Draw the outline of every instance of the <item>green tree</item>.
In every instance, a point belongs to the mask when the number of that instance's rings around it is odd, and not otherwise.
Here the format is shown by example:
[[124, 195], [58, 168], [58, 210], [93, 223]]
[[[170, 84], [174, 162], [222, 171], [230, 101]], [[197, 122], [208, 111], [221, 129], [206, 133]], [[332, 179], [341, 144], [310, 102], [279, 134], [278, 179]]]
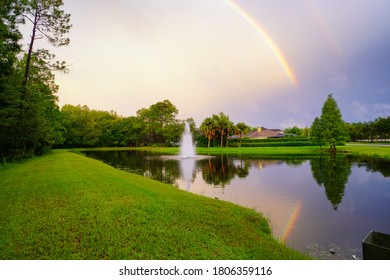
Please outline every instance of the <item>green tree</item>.
[[141, 137], [146, 145], [154, 144], [164, 145], [171, 144], [171, 137], [172, 127], [177, 127], [178, 122], [177, 117], [178, 113], [178, 109], [168, 100], [163, 100], [165, 101], [155, 103], [148, 108], [143, 108], [137, 111], [137, 116], [142, 124], [143, 129], [141, 133]]
[[239, 133], [240, 141], [240, 147], [241, 145], [242, 135], [247, 134], [250, 129], [250, 127], [245, 124], [246, 123], [240, 122], [236, 124], [235, 129], [235, 131], [238, 135]]
[[0, 85], [0, 157], [12, 157], [13, 152], [12, 151], [15, 147], [16, 133], [15, 129], [18, 124], [18, 120], [20, 113], [20, 89], [18, 88], [20, 80], [19, 81], [20, 76], [16, 68], [17, 56], [21, 50], [21, 47], [18, 42], [21, 38], [21, 34], [17, 27], [21, 20], [21, 10], [19, 7], [19, 1], [4, 0], [0, 0]]
[[386, 117], [388, 118], [379, 118], [375, 120], [374, 125], [374, 129], [378, 138], [382, 141], [385, 139], [389, 139], [390, 137], [390, 117]]
[[360, 122], [358, 123], [346, 123], [346, 127], [349, 137], [349, 141], [355, 142], [361, 140], [365, 139], [366, 135], [365, 126], [365, 124]]
[[216, 125], [216, 129], [219, 133], [220, 137], [220, 146], [223, 147], [224, 139], [225, 134], [228, 137], [233, 130], [234, 126], [233, 122], [231, 122], [229, 116], [226, 115], [222, 112], [220, 112], [219, 115], [217, 115], [213, 114], [212, 118], [214, 119]]
[[67, 71], [67, 67], [65, 62], [55, 61], [55, 55], [50, 53], [47, 49], [39, 49], [34, 51], [34, 43], [38, 40], [46, 38], [50, 45], [57, 47], [69, 45], [70, 41], [66, 36], [72, 26], [70, 23], [70, 14], [66, 14], [61, 8], [63, 5], [63, 0], [28, 0], [30, 1], [25, 1], [26, 5], [23, 16], [32, 26], [25, 67], [23, 82], [23, 87], [25, 88], [28, 82], [31, 65], [31, 60], [33, 55], [37, 56], [40, 60], [45, 62], [48, 68], [52, 70]]
[[[58, 90], [58, 86], [54, 83], [54, 76], [42, 61], [34, 55], [31, 60], [32, 67], [30, 73], [30, 78], [26, 88], [25, 88], [30, 94], [19, 99], [21, 105], [17, 109], [17, 124], [15, 128], [15, 134], [14, 149], [13, 153], [15, 158], [20, 158], [43, 154], [47, 151], [55, 144], [62, 141], [61, 130], [61, 125], [59, 109], [57, 105], [57, 98], [56, 94]], [[24, 61], [23, 59], [18, 66], [19, 77], [22, 76]], [[24, 89], [16, 86], [15, 89], [19, 89], [19, 96], [20, 98]]]
[[16, 154], [19, 154], [17, 144], [20, 120], [21, 118], [21, 109], [20, 111], [21, 101], [20, 94], [21, 90], [20, 77], [16, 71], [12, 73], [15, 70], [11, 70], [9, 74], [6, 75], [7, 79], [1, 86], [0, 93], [0, 158], [17, 158]]
[[200, 129], [204, 136], [207, 137], [208, 140], [208, 144], [207, 146], [209, 149], [211, 140], [212, 139], [215, 137], [216, 133], [216, 126], [215, 119], [209, 117], [205, 119], [204, 120], [200, 125]]
[[[65, 70], [65, 63], [53, 62], [54, 56], [46, 50], [34, 50], [34, 41], [43, 38], [47, 38], [50, 44], [54, 46], [67, 45], [70, 41], [62, 36], [70, 29], [69, 16], [59, 9], [63, 1], [29, 0], [12, 1], [1, 0], [0, 47], [1, 56], [0, 61], [0, 100], [1, 146], [0, 150], [1, 155], [18, 159], [44, 153], [53, 145], [62, 141], [60, 116], [56, 94], [59, 88], [54, 82], [53, 70]], [[18, 41], [21, 37], [18, 29], [20, 24], [30, 22], [33, 26], [27, 53], [23, 56]]]
[[304, 134], [303, 129], [301, 129], [296, 126], [288, 128], [287, 127], [284, 131], [285, 134], [293, 134], [299, 136], [303, 135]]
[[330, 149], [331, 153], [336, 153], [336, 144], [345, 143], [347, 137], [347, 133], [344, 122], [342, 118], [341, 112], [335, 100], [331, 94], [329, 94], [327, 99], [323, 105], [322, 109], [322, 113], [320, 119], [313, 122], [312, 129], [312, 137], [321, 143], [327, 143], [330, 145]]
[[[81, 106], [82, 105], [75, 106], [66, 104], [62, 107], [61, 111], [63, 118], [63, 125], [65, 129], [64, 137], [66, 138], [65, 146], [76, 147], [86, 147], [109, 146], [116, 146], [121, 142], [117, 139], [123, 136], [121, 135], [115, 135], [114, 131], [115, 123], [120, 117], [114, 112], [91, 110], [87, 105]], [[117, 131], [121, 131], [118, 126]]]
[[322, 123], [320, 118], [316, 117], [312, 124], [311, 128], [311, 132], [310, 136], [312, 141], [319, 144], [322, 150], [322, 146], [326, 143], [324, 143], [324, 138], [322, 134]]
[[175, 124], [178, 111], [175, 105], [173, 105], [171, 101], [165, 100], [152, 105], [151, 105], [149, 109], [151, 118], [154, 124], [153, 128], [155, 129], [155, 136], [157, 137], [156, 142], [158, 142], [162, 145], [167, 143], [167, 139], [170, 133], [166, 133], [169, 131], [168, 127], [173, 127], [171, 126]]
[[21, 51], [21, 47], [18, 42], [21, 38], [21, 34], [17, 27], [20, 22], [21, 24], [21, 9], [17, 7], [19, 7], [18, 1], [4, 0], [0, 0], [0, 68], [0, 92], [4, 92], [5, 88], [5, 84], [14, 71], [15, 64], [17, 61], [17, 54]]
[[38, 139], [40, 139], [38, 144], [39, 148], [35, 150], [35, 154], [41, 154], [50, 149], [53, 145], [60, 144], [64, 141], [62, 134], [63, 130], [61, 123], [61, 119], [59, 107], [57, 106], [58, 99], [57, 95], [59, 87], [55, 82], [55, 77], [48, 67], [47, 69], [44, 64], [40, 59], [35, 66], [31, 71], [30, 76], [31, 83], [29, 83], [29, 91], [33, 94], [34, 98], [32, 100], [33, 104], [29, 103], [28, 106], [31, 113], [31, 119], [35, 119], [36, 125], [32, 127], [32, 131], [31, 135], [37, 134]]

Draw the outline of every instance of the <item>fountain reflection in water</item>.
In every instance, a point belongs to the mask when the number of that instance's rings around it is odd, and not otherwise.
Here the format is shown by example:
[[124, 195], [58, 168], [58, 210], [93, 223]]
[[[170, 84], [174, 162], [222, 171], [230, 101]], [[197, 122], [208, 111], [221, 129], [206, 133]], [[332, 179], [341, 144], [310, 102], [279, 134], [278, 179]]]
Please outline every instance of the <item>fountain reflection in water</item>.
[[195, 177], [194, 171], [195, 169], [195, 159], [193, 158], [182, 158], [180, 161], [180, 171], [182, 179], [185, 183], [187, 192], [188, 191], [190, 191], [191, 185]]
[[194, 178], [195, 158], [196, 155], [195, 150], [195, 145], [193, 144], [192, 135], [190, 129], [189, 123], [186, 123], [185, 126], [184, 132], [183, 132], [180, 144], [180, 158], [181, 156], [180, 165], [180, 170], [182, 178], [186, 184], [186, 190], [189, 191], [191, 186], [191, 184]]
[[161, 156], [159, 157], [168, 160], [180, 160], [180, 172], [182, 180], [185, 182], [187, 191], [191, 191], [190, 190], [191, 185], [194, 180], [196, 175], [195, 168], [195, 162], [202, 159], [211, 158], [211, 156], [203, 155], [197, 155], [195, 151], [195, 146], [193, 142], [189, 124], [186, 122], [184, 131], [181, 138], [180, 144], [179, 155], [173, 155], [175, 156], [167, 155]]

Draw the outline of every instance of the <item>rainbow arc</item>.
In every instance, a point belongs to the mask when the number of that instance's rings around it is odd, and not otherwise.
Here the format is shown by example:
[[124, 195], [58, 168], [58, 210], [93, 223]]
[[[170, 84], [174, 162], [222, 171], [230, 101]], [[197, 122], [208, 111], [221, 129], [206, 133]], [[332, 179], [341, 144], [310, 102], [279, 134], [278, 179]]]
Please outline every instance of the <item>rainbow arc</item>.
[[266, 43], [272, 51], [281, 65], [284, 71], [292, 84], [297, 85], [297, 81], [290, 66], [289, 65], [283, 54], [273, 40], [265, 30], [247, 11], [242, 8], [232, 0], [222, 0], [222, 1], [244, 19], [259, 35]]

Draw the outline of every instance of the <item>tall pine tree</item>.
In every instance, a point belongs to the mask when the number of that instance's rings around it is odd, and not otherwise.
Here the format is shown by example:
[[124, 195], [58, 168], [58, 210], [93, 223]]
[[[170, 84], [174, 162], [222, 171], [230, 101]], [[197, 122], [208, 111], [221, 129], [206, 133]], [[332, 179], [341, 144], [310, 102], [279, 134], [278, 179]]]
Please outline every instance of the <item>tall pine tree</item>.
[[[71, 27], [70, 16], [62, 10], [63, 0], [22, 0], [18, 1], [0, 0], [0, 55], [0, 156], [3, 158], [22, 159], [30, 156], [44, 153], [55, 143], [61, 140], [61, 136], [58, 134], [60, 123], [59, 119], [60, 115], [56, 95], [58, 87], [54, 82], [53, 70], [67, 71], [65, 62], [55, 62], [55, 56], [45, 49], [34, 49], [35, 40], [45, 39], [53, 46], [57, 47], [69, 44], [69, 39], [65, 37]], [[21, 37], [18, 27], [22, 23], [30, 23], [32, 28], [27, 52], [23, 54], [18, 43]]]

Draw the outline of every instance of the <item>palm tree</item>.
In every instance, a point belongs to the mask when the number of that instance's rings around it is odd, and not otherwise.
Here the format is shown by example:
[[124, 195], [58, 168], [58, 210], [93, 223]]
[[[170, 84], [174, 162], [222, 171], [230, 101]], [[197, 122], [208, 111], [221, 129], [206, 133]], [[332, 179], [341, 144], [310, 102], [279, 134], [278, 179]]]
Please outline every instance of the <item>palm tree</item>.
[[237, 123], [235, 127], [235, 133], [238, 133], [240, 137], [240, 147], [241, 145], [242, 135], [247, 133], [250, 129], [251, 128], [244, 123], [240, 122], [241, 123]]
[[234, 125], [233, 122], [230, 121], [229, 116], [226, 115], [222, 112], [220, 112], [219, 115], [213, 115], [213, 119], [215, 119], [216, 127], [217, 131], [219, 131], [221, 138], [220, 146], [223, 147], [223, 141], [224, 135], [228, 135], [232, 129]]
[[209, 117], [204, 120], [200, 126], [200, 129], [204, 135], [208, 138], [208, 149], [210, 146], [210, 142], [213, 137], [215, 137], [216, 132], [215, 127], [216, 129], [215, 121], [214, 119]]

